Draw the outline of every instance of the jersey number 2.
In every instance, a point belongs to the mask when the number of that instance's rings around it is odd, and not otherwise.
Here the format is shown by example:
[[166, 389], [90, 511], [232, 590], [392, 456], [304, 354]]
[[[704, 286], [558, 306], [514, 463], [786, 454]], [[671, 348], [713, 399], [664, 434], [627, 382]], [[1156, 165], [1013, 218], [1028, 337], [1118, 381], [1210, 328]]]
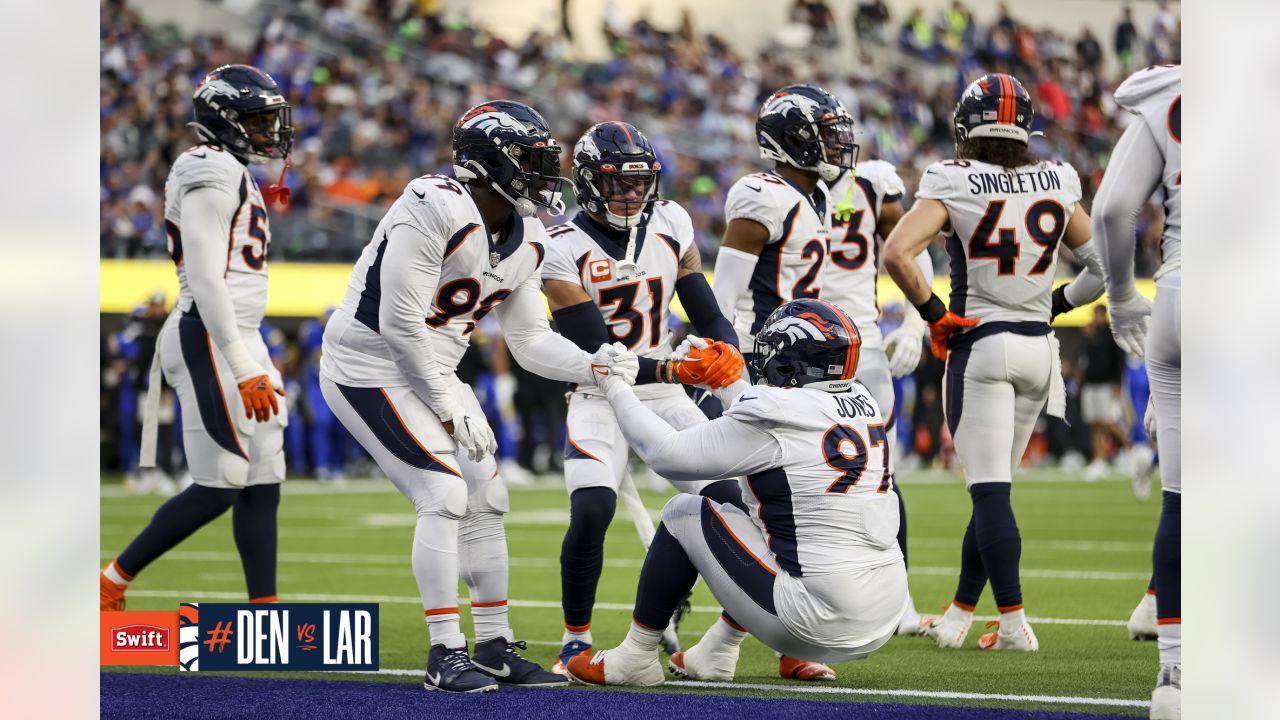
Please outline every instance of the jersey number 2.
[[[968, 243], [968, 254], [970, 259], [994, 259], [998, 261], [997, 268], [998, 276], [1014, 275], [1021, 251], [1016, 228], [1002, 227], [997, 229], [1006, 200], [991, 200]], [[1055, 200], [1043, 199], [1032, 205], [1025, 215], [1025, 230], [1034, 242], [1044, 248], [1029, 272], [1030, 276], [1042, 274], [1051, 266], [1057, 245], [1065, 231], [1066, 217], [1065, 208]], [[993, 235], [999, 239], [992, 243]]]
[[867, 466], [869, 449], [879, 448], [882, 453], [883, 471], [877, 493], [887, 493], [890, 486], [891, 474], [889, 469], [890, 451], [884, 424], [868, 424], [867, 429], [870, 440], [870, 446], [856, 428], [843, 424], [835, 424], [824, 434], [822, 451], [827, 465], [841, 473], [827, 489], [826, 493], [847, 494], [850, 488], [859, 483]]

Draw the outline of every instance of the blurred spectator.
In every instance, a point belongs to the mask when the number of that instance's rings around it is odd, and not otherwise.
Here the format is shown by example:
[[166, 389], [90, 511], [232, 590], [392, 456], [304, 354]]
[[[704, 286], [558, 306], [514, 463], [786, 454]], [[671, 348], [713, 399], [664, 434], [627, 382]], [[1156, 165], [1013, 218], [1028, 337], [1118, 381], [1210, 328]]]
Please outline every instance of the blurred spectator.
[[890, 18], [889, 9], [883, 0], [860, 0], [857, 6], [853, 20], [855, 35], [860, 45], [866, 45], [884, 46], [886, 42], [884, 29]]
[[1105, 307], [1099, 305], [1094, 307], [1092, 320], [1083, 330], [1083, 353], [1084, 373], [1081, 391], [1081, 405], [1082, 419], [1091, 428], [1093, 457], [1085, 475], [1085, 480], [1099, 480], [1109, 472], [1109, 458], [1113, 447], [1117, 454], [1126, 452], [1130, 444], [1129, 433], [1125, 431], [1121, 387], [1125, 364], [1124, 354], [1116, 344], [1111, 333]]
[[1090, 29], [1086, 26], [1076, 44], [1077, 58], [1083, 68], [1091, 72], [1097, 72], [1102, 62], [1102, 47]]
[[932, 61], [938, 57], [938, 46], [934, 25], [926, 18], [922, 9], [918, 5], [911, 12], [904, 22], [899, 31], [899, 47], [908, 54], [927, 61]]
[[1137, 30], [1132, 20], [1132, 11], [1129, 6], [1125, 6], [1122, 11], [1122, 19], [1117, 23], [1114, 35], [1114, 50], [1121, 68], [1127, 70], [1132, 67], [1134, 46], [1137, 40]]

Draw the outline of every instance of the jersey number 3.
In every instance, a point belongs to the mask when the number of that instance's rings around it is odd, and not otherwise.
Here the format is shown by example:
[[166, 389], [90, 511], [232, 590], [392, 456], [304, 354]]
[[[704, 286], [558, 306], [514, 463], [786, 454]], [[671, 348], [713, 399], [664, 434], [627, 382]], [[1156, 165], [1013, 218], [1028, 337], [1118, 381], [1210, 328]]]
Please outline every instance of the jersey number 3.
[[869, 449], [881, 449], [883, 470], [877, 493], [887, 493], [891, 484], [890, 461], [890, 450], [884, 424], [868, 424], [867, 429], [870, 440], [870, 446], [858, 430], [849, 425], [835, 424], [824, 434], [822, 450], [827, 465], [841, 473], [825, 492], [835, 494], [848, 494], [850, 488], [859, 484], [866, 469]]
[[[968, 254], [970, 259], [995, 259], [998, 263], [997, 267], [998, 275], [1003, 276], [1015, 274], [1021, 248], [1015, 228], [1001, 227], [997, 229], [1006, 200], [991, 200], [968, 243]], [[1042, 274], [1051, 266], [1057, 245], [1065, 231], [1066, 219], [1065, 208], [1056, 200], [1044, 199], [1032, 204], [1025, 216], [1025, 231], [1035, 243], [1043, 248], [1039, 257], [1029, 272], [1030, 276]], [[998, 239], [992, 243], [993, 235]]]

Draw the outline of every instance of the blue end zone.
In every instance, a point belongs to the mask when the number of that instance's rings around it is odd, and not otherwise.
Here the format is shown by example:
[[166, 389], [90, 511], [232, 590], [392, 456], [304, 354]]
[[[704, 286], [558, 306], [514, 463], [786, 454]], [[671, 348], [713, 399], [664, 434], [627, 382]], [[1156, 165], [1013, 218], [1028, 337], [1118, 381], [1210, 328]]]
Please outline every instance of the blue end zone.
[[901, 704], [827, 702], [781, 699], [742, 698], [689, 694], [667, 694], [582, 690], [500, 690], [489, 694], [457, 695], [425, 691], [419, 682], [408, 680], [395, 683], [323, 680], [281, 680], [215, 676], [166, 675], [101, 672], [101, 717], [135, 720], [179, 720], [185, 718], [345, 718], [402, 720], [415, 717], [488, 720], [524, 720], [547, 717], [616, 718], [731, 717], [737, 720], [800, 718], [804, 720], [873, 718], [877, 720], [1097, 720], [1124, 716]]

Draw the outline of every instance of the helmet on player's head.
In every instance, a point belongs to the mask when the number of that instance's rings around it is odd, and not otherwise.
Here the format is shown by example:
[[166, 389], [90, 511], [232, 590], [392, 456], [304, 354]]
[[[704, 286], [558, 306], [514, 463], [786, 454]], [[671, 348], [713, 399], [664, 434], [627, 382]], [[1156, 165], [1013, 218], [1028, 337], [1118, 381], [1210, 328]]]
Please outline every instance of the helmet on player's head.
[[1011, 75], [994, 73], [982, 76], [970, 84], [963, 93], [954, 110], [953, 119], [954, 138], [957, 144], [969, 139], [980, 138], [1008, 139], [1027, 144], [1034, 115], [1030, 95], [1019, 81]]
[[272, 78], [261, 70], [247, 65], [225, 65], [214, 70], [205, 76], [193, 93], [194, 120], [191, 124], [207, 142], [216, 143], [244, 161], [259, 162], [284, 158], [290, 153], [295, 131], [291, 125], [291, 107]]
[[514, 101], [498, 100], [480, 104], [467, 111], [456, 123], [453, 132], [453, 164], [456, 178], [462, 182], [485, 181], [497, 192], [510, 202], [517, 213], [524, 217], [532, 216], [539, 205], [558, 215], [564, 212], [561, 190], [565, 179], [560, 174], [560, 147], [552, 136], [547, 123], [537, 111], [526, 105]]
[[[658, 196], [661, 166], [651, 142], [631, 124], [611, 121], [597, 124], [586, 131], [574, 147], [572, 177], [579, 204], [593, 217], [619, 230], [626, 230], [639, 224], [644, 214], [650, 211]], [[623, 212], [614, 212], [615, 206]]]
[[778, 387], [809, 387], [830, 392], [843, 392], [851, 387], [858, 363], [861, 339], [857, 328], [845, 312], [831, 303], [816, 299], [798, 299], [780, 306], [768, 317], [756, 336], [753, 350], [755, 357], [751, 363], [759, 382]]
[[859, 146], [855, 143], [853, 120], [839, 100], [823, 89], [814, 85], [802, 84], [784, 87], [765, 100], [760, 109], [756, 124], [757, 140], [762, 158], [785, 163], [801, 169], [818, 173], [823, 180], [833, 183], [843, 171], [855, 167]]

